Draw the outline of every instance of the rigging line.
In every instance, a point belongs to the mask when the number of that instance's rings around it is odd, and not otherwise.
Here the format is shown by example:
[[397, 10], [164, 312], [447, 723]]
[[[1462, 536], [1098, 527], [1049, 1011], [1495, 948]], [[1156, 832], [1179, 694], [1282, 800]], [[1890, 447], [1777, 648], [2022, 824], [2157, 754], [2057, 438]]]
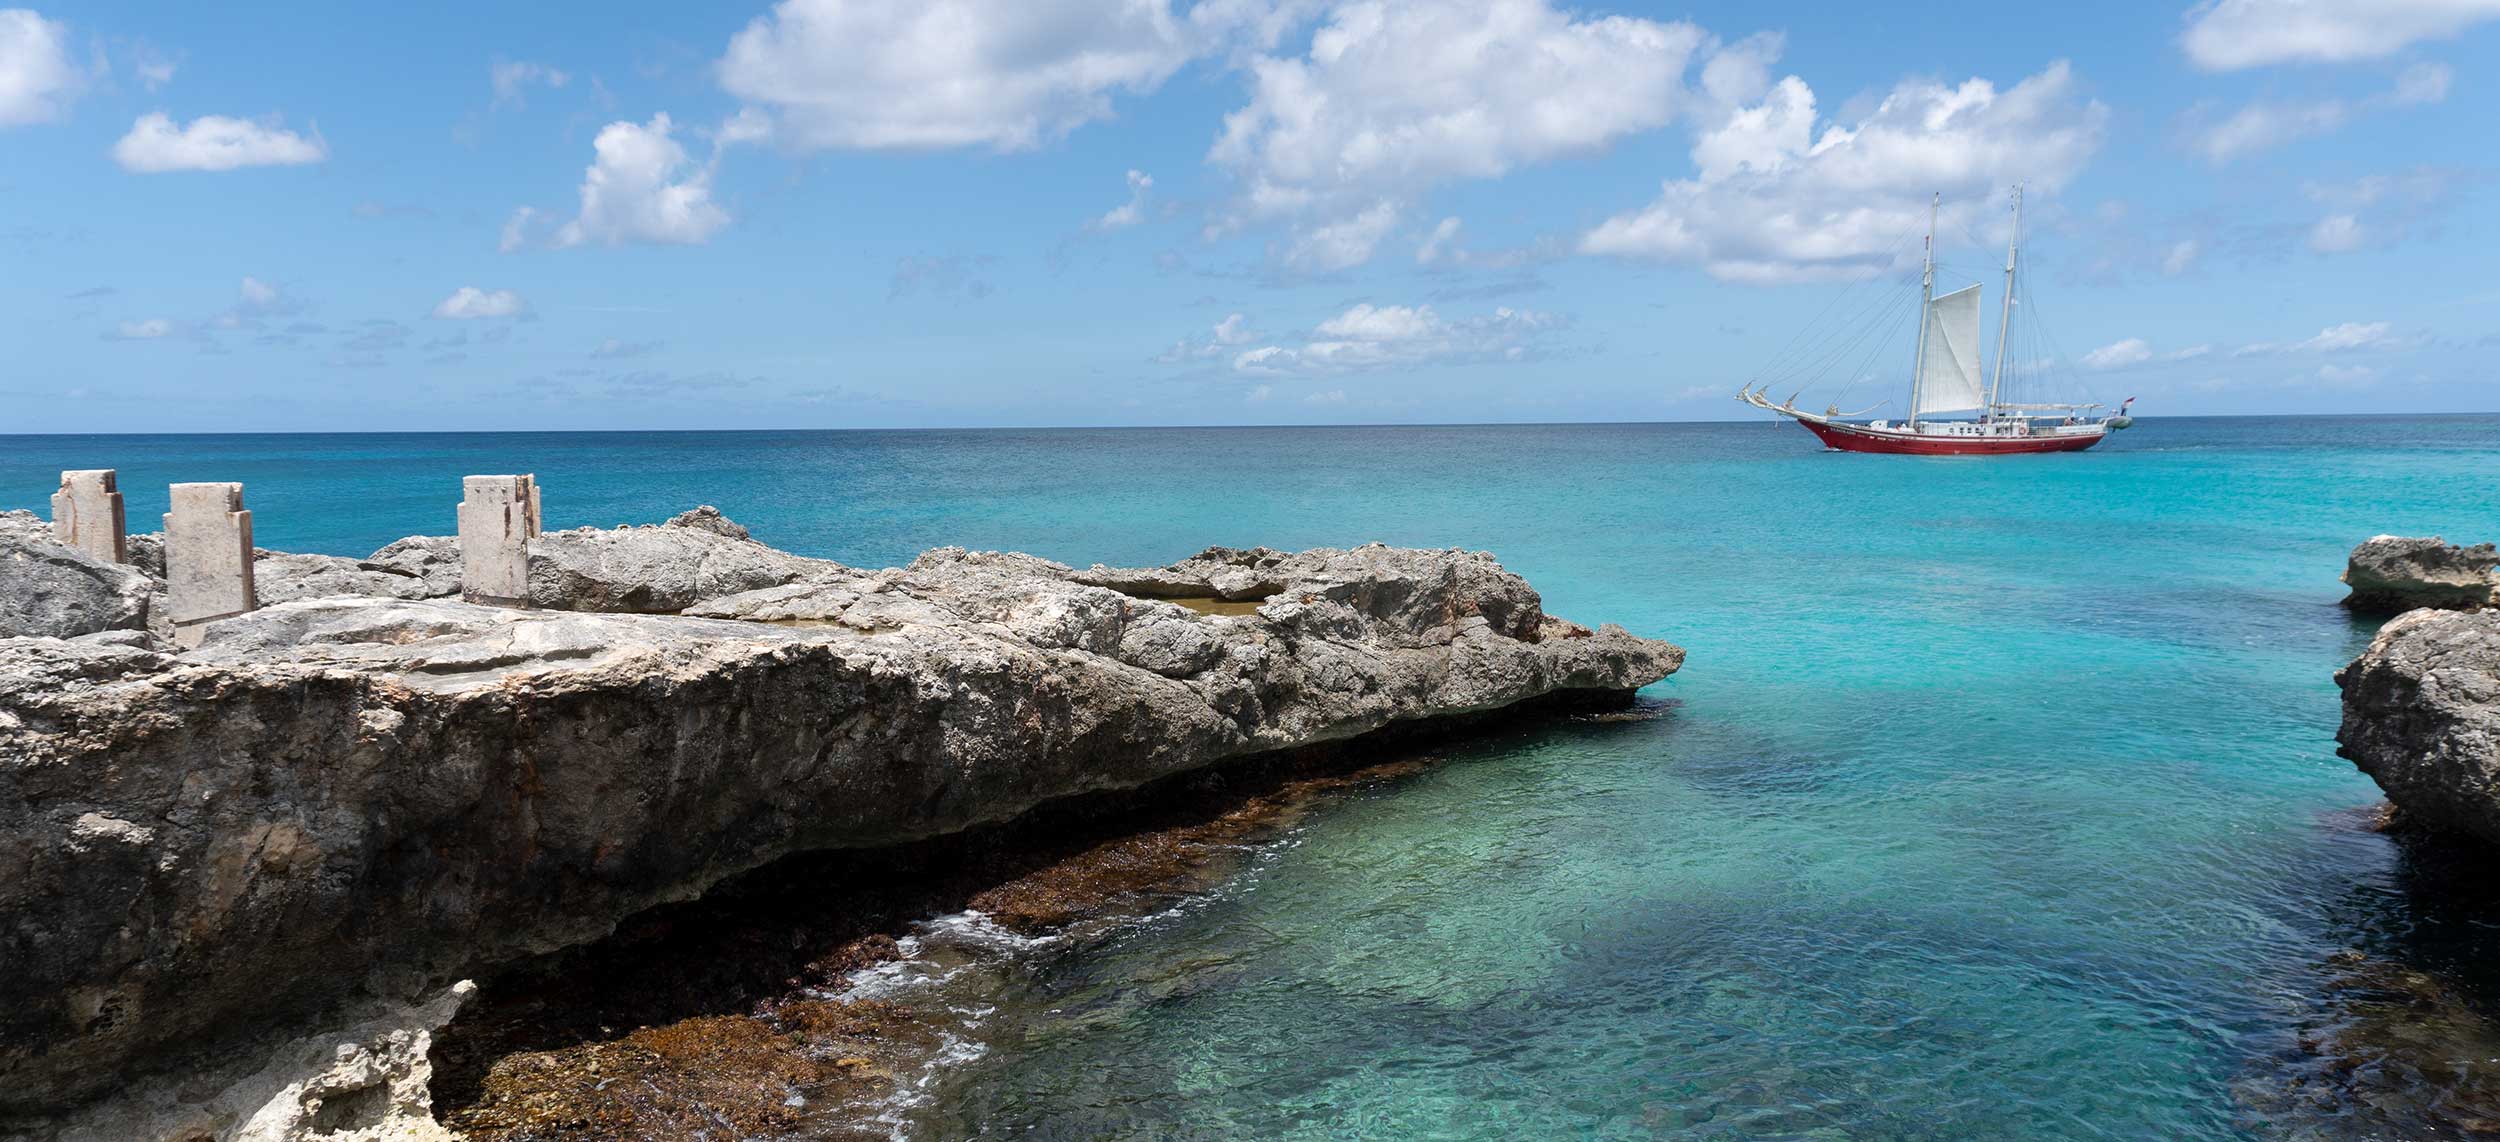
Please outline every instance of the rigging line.
[[1874, 375], [1876, 362], [1896, 352], [1902, 335], [1900, 327], [1896, 324], [1878, 338], [1869, 351], [1859, 362], [1835, 403], [1846, 398], [1849, 392], [1861, 380]]
[[[1821, 322], [1839, 302], [1854, 293], [1861, 284], [1886, 276], [1879, 271], [1854, 280], [1839, 293], [1828, 300], [1813, 322], [1798, 329], [1787, 344], [1769, 358], [1771, 363], [1780, 362], [1796, 344], [1801, 339]], [[1913, 224], [1902, 232], [1883, 252], [1883, 262], [1888, 266], [1917, 226]], [[1761, 374], [1757, 371], [1756, 380]]]
[[1879, 306], [1850, 326], [1831, 336], [1813, 358], [1801, 363], [1801, 369], [1791, 374], [1789, 379], [1801, 378], [1811, 383], [1826, 378], [1835, 364], [1846, 357], [1869, 336], [1877, 330], [1893, 325], [1900, 305], [1909, 286], [1905, 283]]
[[[1854, 352], [1872, 338], [1884, 342], [1896, 336], [1901, 324], [1897, 318], [1902, 303], [1909, 301], [1908, 293], [1911, 288], [1906, 282], [1882, 313], [1876, 319], [1865, 324], [1850, 341], [1837, 347], [1824, 367], [1826, 375], [1833, 366], [1847, 361]], [[1862, 361], [1844, 380], [1839, 396], [1844, 399], [1869, 372]]]
[[[1762, 374], [1772, 379], [1776, 383], [1783, 383], [1800, 376], [1811, 374], [1828, 355], [1832, 347], [1847, 338], [1853, 322], [1866, 319], [1866, 314], [1862, 313], [1850, 323], [1838, 323], [1819, 320], [1810, 328], [1818, 330], [1809, 341], [1785, 354], [1775, 368], [1765, 369]], [[1878, 311], [1894, 302], [1887, 297], [1875, 307]]]
[[1862, 311], [1847, 324], [1837, 324], [1827, 328], [1804, 352], [1795, 356], [1773, 375], [1772, 382], [1782, 384], [1800, 378], [1813, 379], [1828, 367], [1828, 360], [1835, 352], [1843, 351], [1861, 328], [1887, 318], [1890, 310], [1897, 306], [1899, 290], [1898, 286], [1893, 294], [1868, 310]]

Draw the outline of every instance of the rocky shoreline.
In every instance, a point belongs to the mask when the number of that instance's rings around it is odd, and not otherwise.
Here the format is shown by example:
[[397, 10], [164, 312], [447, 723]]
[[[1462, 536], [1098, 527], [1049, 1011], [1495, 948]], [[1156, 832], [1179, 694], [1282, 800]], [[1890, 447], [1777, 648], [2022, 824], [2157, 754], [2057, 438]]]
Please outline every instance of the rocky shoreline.
[[2489, 543], [2466, 547], [2439, 539], [2381, 536], [2367, 540], [2353, 551], [2344, 578], [2353, 591], [2346, 604], [2361, 613], [2401, 611], [2382, 625], [2367, 650], [2335, 675], [2344, 700], [2337, 751], [2376, 781], [2396, 810], [2391, 824], [2469, 843], [2500, 845], [2500, 608], [2500, 556]]
[[[1542, 701], [1618, 702], [1681, 665], [1675, 646], [1546, 616], [1535, 590], [1483, 554], [1366, 547], [1293, 553], [1216, 549], [1168, 568], [1077, 570], [1027, 556], [939, 549], [902, 568], [870, 572], [775, 551], [701, 509], [661, 526], [552, 532], [528, 539], [528, 610], [460, 603], [454, 541], [413, 536], [361, 560], [254, 551], [260, 610], [204, 624], [195, 650], [173, 651], [140, 535], [129, 565], [102, 561], [34, 534], [24, 512], [0, 518], [0, 575], [12, 576], [0, 642], [0, 896], [16, 970], [0, 978], [0, 1131], [99, 1137], [419, 1137], [428, 1132], [431, 1037], [481, 977], [611, 937], [621, 923], [799, 853], [888, 851], [1003, 827], [1038, 811], [1358, 740], [1395, 728], [1476, 718]], [[853, 1014], [795, 1013], [744, 1037], [858, 1033]]]

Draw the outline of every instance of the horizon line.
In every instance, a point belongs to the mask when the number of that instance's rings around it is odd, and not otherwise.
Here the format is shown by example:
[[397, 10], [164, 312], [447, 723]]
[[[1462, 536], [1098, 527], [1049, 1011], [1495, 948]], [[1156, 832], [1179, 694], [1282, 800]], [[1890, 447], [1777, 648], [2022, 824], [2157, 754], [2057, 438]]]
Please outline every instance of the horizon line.
[[[1593, 427], [1649, 427], [1671, 425], [1779, 424], [1776, 419], [1731, 419], [1623, 420], [1405, 421], [1234, 424], [1226, 423], [864, 426], [833, 427], [557, 428], [512, 429], [432, 428], [374, 429], [242, 429], [199, 431], [0, 432], [0, 440], [75, 437], [266, 436], [702, 434], [882, 432], [1032, 432], [1323, 429]], [[2160, 420], [2454, 418], [2500, 416], [2500, 409], [2422, 412], [2232, 413], [2137, 416], [2138, 422]]]

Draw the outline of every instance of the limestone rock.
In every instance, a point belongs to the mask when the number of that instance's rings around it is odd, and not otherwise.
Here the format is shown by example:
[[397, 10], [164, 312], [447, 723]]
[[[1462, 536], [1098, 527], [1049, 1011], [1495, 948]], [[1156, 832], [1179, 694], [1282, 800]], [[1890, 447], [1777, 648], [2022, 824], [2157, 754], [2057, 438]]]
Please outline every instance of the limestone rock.
[[2381, 535], [2361, 543], [2351, 554], [2342, 580], [2352, 589], [2344, 605], [2358, 611], [2393, 613], [2420, 607], [2467, 609], [2491, 605], [2500, 597], [2500, 576], [2495, 576], [2495, 567], [2500, 565], [2500, 552], [2490, 542], [2467, 547], [2446, 543], [2443, 539]]
[[793, 555], [744, 538], [744, 529], [712, 513], [708, 520], [680, 523], [701, 513], [701, 508], [654, 527], [582, 528], [544, 533], [529, 543], [528, 600], [534, 606], [553, 609], [634, 613], [674, 613], [704, 601], [848, 570], [835, 563]]
[[671, 518], [663, 526], [701, 529], [730, 539], [745, 540], [752, 538], [748, 529], [726, 518], [716, 507], [707, 504], [696, 507]]
[[400, 598], [429, 598], [429, 584], [421, 577], [376, 567], [369, 562], [328, 555], [260, 552], [254, 563], [254, 581], [260, 605], [267, 606], [299, 599], [346, 595]]
[[2408, 822], [2500, 845], [2500, 609], [2461, 613], [2422, 609], [2399, 616], [2382, 628], [2367, 651], [2336, 674], [2344, 705], [2337, 750], [2376, 781]]
[[[1078, 572], [1032, 556], [939, 549], [903, 568], [869, 573], [789, 555], [704, 528], [667, 526], [543, 535], [532, 556], [548, 568], [549, 601], [797, 621], [491, 607], [444, 599], [341, 596], [296, 599], [205, 625], [200, 648], [177, 656], [93, 640], [0, 639], [0, 914], [12, 918], [7, 971], [0, 972], [0, 1137], [86, 1107], [122, 1105], [151, 1073], [205, 1088], [277, 1062], [269, 1052], [372, 1004], [411, 1004], [520, 959], [599, 939], [622, 918], [797, 851], [896, 845], [1013, 818], [1043, 803], [1422, 721], [1483, 713], [1550, 696], [1626, 697], [1681, 665], [1678, 647], [1544, 616], [1533, 588], [1483, 555], [1370, 548], [1202, 559], [1150, 572]], [[1116, 588], [1141, 583], [1267, 595], [1254, 608], [1211, 614]], [[339, 1062], [354, 1079], [418, 1049], [406, 1043]]]
[[419, 585], [415, 593], [395, 594], [399, 597], [430, 598], [460, 594], [461, 559], [457, 536], [410, 536], [394, 542], [376, 551], [358, 565], [364, 569], [415, 579]]
[[477, 990], [473, 982], [462, 980], [425, 1003], [391, 1006], [341, 1026], [319, 1031], [259, 1052], [266, 1064], [213, 1090], [159, 1080], [140, 1084], [114, 1101], [64, 1123], [58, 1133], [61, 1142], [114, 1142], [142, 1138], [216, 1138], [247, 1142], [453, 1142], [457, 1137], [433, 1119], [431, 1038]]
[[143, 574], [130, 566], [107, 562], [53, 540], [51, 526], [29, 511], [0, 512], [0, 636], [28, 635], [64, 638], [111, 630], [147, 630], [156, 586]]

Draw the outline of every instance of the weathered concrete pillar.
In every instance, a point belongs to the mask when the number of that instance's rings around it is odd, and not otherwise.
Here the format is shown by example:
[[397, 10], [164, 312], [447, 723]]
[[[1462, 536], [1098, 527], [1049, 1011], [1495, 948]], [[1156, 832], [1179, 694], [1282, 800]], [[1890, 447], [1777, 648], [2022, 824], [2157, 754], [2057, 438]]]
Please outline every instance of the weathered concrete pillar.
[[540, 532], [540, 496], [532, 474], [464, 477], [464, 498], [458, 508], [458, 532], [462, 555], [462, 594], [470, 602], [514, 606], [527, 606], [528, 542]]
[[253, 610], [258, 606], [253, 578], [254, 547], [250, 512], [243, 509], [243, 485], [236, 483], [181, 483], [170, 486], [172, 511], [165, 515], [165, 554], [169, 616], [175, 625], [177, 642], [185, 647], [198, 645], [207, 622]]
[[115, 469], [101, 470], [71, 470], [62, 472], [60, 488], [52, 497], [52, 522], [56, 540], [100, 559], [117, 563], [126, 562], [126, 517], [123, 497], [117, 490]]

